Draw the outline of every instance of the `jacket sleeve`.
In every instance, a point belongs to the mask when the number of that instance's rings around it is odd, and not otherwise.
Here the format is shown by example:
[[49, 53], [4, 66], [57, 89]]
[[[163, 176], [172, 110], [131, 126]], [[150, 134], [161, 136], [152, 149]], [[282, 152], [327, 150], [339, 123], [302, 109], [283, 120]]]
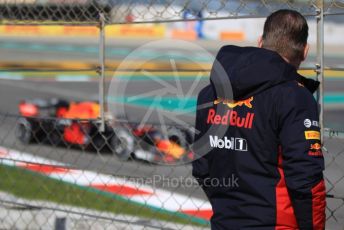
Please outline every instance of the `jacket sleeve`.
[[279, 137], [282, 149], [282, 164], [284, 172], [286, 184], [299, 228], [303, 230], [313, 229], [320, 230], [325, 229], [325, 220], [326, 222], [325, 211], [326, 204], [325, 197], [325, 186], [323, 176], [324, 164], [324, 160], [321, 149], [320, 130], [318, 120], [318, 115], [317, 104], [311, 93], [301, 86], [295, 83], [295, 87], [291, 87], [285, 92], [281, 92], [280, 102], [278, 106], [279, 116], [278, 125], [279, 123]]
[[203, 153], [201, 147], [199, 147], [199, 140], [206, 132], [204, 121], [203, 122], [204, 109], [201, 108], [202, 102], [200, 98], [202, 91], [198, 97], [197, 104], [196, 116], [195, 125], [195, 133], [193, 146], [193, 150], [195, 155], [195, 159], [192, 163], [192, 174], [207, 196], [209, 199], [209, 188], [206, 187], [204, 182], [208, 177], [209, 179], [209, 170], [208, 157], [207, 153]]

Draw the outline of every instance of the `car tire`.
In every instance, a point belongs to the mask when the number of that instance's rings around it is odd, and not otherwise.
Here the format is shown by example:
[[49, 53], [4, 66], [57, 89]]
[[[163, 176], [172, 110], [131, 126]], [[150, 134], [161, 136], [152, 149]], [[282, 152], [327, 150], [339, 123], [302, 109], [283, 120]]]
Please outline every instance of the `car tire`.
[[28, 144], [32, 142], [33, 141], [33, 137], [32, 126], [31, 122], [25, 118], [20, 118], [16, 126], [15, 133], [20, 142], [24, 144]]
[[99, 133], [100, 134], [97, 134], [93, 139], [92, 137], [92, 142], [91, 146], [92, 145], [94, 150], [98, 152], [102, 151], [106, 146], [107, 140], [106, 142], [106, 137]]
[[133, 136], [130, 132], [129, 130], [122, 128], [114, 128], [114, 134], [110, 140], [111, 150], [113, 152], [122, 160], [128, 160], [132, 155], [134, 151], [134, 149], [135, 141]]

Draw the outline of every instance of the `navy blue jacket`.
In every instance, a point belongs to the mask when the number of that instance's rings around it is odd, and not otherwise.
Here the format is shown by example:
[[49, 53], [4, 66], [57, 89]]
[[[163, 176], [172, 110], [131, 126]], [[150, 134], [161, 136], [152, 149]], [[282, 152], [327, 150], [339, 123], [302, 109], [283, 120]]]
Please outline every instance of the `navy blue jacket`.
[[199, 93], [196, 118], [196, 130], [194, 149], [197, 159], [193, 163], [193, 175], [198, 181], [209, 198], [213, 211], [211, 226], [213, 230], [244, 229], [264, 230], [279, 229], [324, 229], [325, 219], [325, 187], [323, 178], [324, 162], [321, 147], [317, 104], [312, 94], [318, 86], [318, 82], [305, 78], [298, 74], [295, 68], [289, 64], [275, 52], [260, 48], [248, 47], [224, 46], [218, 53], [211, 72], [210, 84]]

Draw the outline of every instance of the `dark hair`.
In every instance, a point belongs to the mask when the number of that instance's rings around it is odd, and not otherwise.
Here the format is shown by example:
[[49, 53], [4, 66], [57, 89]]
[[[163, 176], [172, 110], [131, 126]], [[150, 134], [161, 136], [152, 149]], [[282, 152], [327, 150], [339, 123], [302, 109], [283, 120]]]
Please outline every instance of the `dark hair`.
[[306, 19], [298, 12], [293, 10], [278, 10], [267, 17], [264, 26], [264, 30], [262, 38], [263, 40], [263, 48], [275, 51], [282, 56], [286, 58], [292, 63], [299, 63], [303, 60], [304, 50], [307, 43], [308, 35], [308, 27]]

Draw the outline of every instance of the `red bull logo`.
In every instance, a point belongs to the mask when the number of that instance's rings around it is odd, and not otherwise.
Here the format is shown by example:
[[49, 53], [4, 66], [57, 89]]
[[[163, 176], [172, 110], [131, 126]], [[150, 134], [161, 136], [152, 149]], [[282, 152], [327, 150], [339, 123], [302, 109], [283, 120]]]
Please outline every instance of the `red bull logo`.
[[248, 108], [252, 108], [253, 107], [251, 102], [254, 100], [253, 96], [249, 98], [244, 100], [236, 101], [231, 100], [227, 99], [219, 98], [216, 100], [214, 102], [215, 105], [218, 104], [222, 103], [232, 109], [238, 106], [240, 107], [244, 105], [245, 106]]
[[252, 127], [254, 117], [254, 113], [252, 113], [248, 112], [245, 117], [240, 117], [237, 112], [238, 111], [228, 110], [224, 115], [216, 114], [216, 113], [215, 109], [209, 109], [207, 120], [207, 124], [220, 125], [224, 125], [233, 126], [241, 128], [246, 128], [251, 129]]
[[308, 153], [309, 156], [315, 156], [320, 157], [318, 156], [323, 156], [323, 154], [321, 148], [321, 144], [317, 143], [313, 144], [311, 144], [310, 149], [310, 151]]
[[208, 113], [207, 124], [224, 125], [233, 126], [241, 128], [246, 128], [251, 129], [253, 124], [254, 117], [254, 113], [249, 112], [245, 114], [247, 115], [243, 117], [238, 114], [238, 112], [233, 110], [234, 108], [238, 107], [242, 107], [244, 106], [250, 109], [254, 107], [252, 106], [253, 96], [249, 98], [244, 100], [239, 101], [235, 101], [227, 99], [219, 98], [218, 99], [214, 101], [214, 105], [216, 105], [221, 103], [229, 107], [232, 110], [228, 110], [225, 114], [216, 114], [216, 113], [215, 109], [210, 109]]
[[321, 150], [321, 145], [318, 143], [314, 143], [316, 144], [311, 144], [311, 145], [310, 149], [313, 150]]

